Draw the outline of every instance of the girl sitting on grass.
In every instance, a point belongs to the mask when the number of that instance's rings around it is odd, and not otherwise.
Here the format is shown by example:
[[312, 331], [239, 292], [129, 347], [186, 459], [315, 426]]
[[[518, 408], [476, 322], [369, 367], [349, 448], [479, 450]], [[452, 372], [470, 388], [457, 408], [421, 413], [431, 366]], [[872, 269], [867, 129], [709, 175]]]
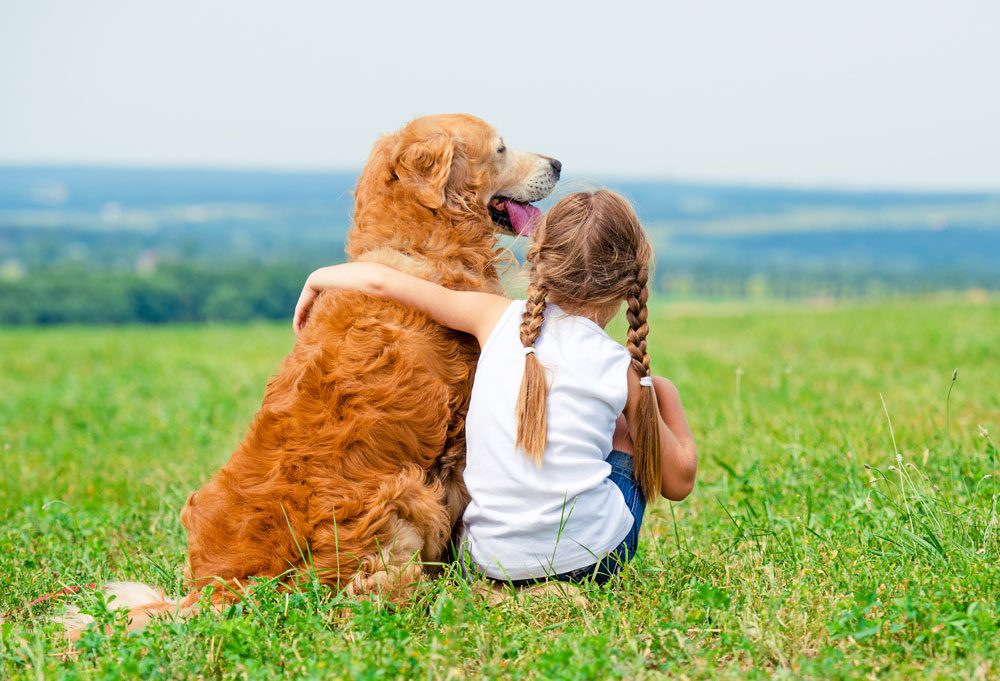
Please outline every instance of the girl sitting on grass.
[[[351, 289], [390, 298], [420, 310], [441, 324], [474, 335], [481, 347], [466, 423], [467, 459], [464, 479], [472, 499], [463, 517], [463, 546], [479, 569], [492, 579], [524, 585], [550, 578], [574, 582], [590, 577], [603, 584], [634, 555], [645, 507], [660, 494], [675, 501], [685, 498], [693, 488], [698, 457], [677, 389], [666, 379], [651, 376], [647, 342], [647, 305], [651, 246], [629, 203], [617, 193], [604, 190], [570, 194], [555, 205], [543, 220], [527, 258], [531, 268], [527, 300], [512, 300], [488, 293], [455, 291], [374, 263], [351, 263], [318, 269], [309, 276], [295, 311], [294, 328], [299, 332], [318, 293], [326, 289]], [[627, 305], [628, 341], [624, 349], [603, 331], [624, 301]]]

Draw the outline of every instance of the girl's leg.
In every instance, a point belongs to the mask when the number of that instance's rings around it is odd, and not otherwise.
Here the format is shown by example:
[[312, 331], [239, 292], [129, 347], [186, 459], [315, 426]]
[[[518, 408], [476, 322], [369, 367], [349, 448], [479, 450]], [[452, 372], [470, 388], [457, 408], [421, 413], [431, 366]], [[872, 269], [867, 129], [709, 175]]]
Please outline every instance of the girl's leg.
[[624, 417], [620, 417], [616, 425], [616, 429], [613, 439], [613, 450], [606, 459], [612, 468], [610, 476], [611, 481], [618, 486], [633, 517], [632, 529], [620, 545], [598, 563], [592, 566], [560, 575], [555, 578], [563, 581], [578, 582], [592, 577], [599, 584], [605, 583], [633, 557], [637, 548], [639, 534], [645, 510], [646, 503], [634, 474], [632, 454], [632, 443]]
[[[612, 468], [609, 478], [618, 486], [633, 517], [633, 524], [629, 533], [620, 545], [612, 551], [597, 564], [553, 576], [551, 579], [575, 583], [590, 579], [602, 584], [606, 582], [624, 566], [635, 555], [646, 503], [634, 474], [632, 454], [633, 446], [624, 417], [622, 415], [617, 421], [612, 443], [613, 449], [606, 459]], [[512, 586], [518, 587], [530, 585], [545, 581], [547, 577], [509, 581]]]
[[626, 562], [635, 554], [638, 544], [639, 534], [645, 510], [646, 503], [638, 484], [634, 476], [631, 455], [621, 451], [615, 450], [608, 456], [608, 461], [612, 466], [611, 480], [618, 486], [634, 519], [632, 528], [621, 545], [627, 550]]
[[609, 454], [607, 461], [612, 467], [610, 478], [621, 490], [626, 504], [631, 512], [634, 519], [632, 530], [623, 542], [628, 552], [626, 560], [631, 559], [637, 548], [639, 533], [645, 510], [646, 503], [634, 474], [632, 454], [633, 450], [633, 445], [624, 416], [620, 416], [617, 422], [613, 440], [613, 451]]

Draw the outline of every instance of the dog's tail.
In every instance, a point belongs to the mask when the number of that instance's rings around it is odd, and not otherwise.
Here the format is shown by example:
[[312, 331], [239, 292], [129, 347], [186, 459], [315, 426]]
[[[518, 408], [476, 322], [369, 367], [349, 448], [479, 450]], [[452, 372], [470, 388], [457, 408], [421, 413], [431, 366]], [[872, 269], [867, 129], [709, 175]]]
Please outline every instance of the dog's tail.
[[[138, 582], [113, 582], [100, 587], [111, 610], [128, 610], [128, 631], [138, 631], [145, 627], [152, 618], [168, 614], [182, 615], [189, 611], [196, 600], [189, 597], [180, 602], [168, 598], [162, 590]], [[82, 612], [74, 606], [70, 606], [65, 614], [55, 620], [66, 628], [66, 637], [71, 640], [78, 640], [86, 628], [95, 621], [93, 617]]]

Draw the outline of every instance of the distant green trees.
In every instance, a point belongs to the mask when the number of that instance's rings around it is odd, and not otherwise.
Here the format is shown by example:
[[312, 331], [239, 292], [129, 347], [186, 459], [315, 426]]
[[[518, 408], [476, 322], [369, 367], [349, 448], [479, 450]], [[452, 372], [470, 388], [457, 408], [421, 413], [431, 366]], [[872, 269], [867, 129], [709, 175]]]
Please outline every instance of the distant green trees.
[[[26, 324], [234, 321], [289, 318], [301, 284], [312, 268], [342, 259], [354, 205], [351, 192], [357, 173], [287, 173], [176, 169], [0, 167], [0, 325]], [[1000, 195], [993, 193], [856, 192], [705, 185], [652, 181], [610, 183], [633, 201], [653, 241], [658, 258], [656, 288], [660, 298], [692, 300], [831, 298], [843, 299], [975, 290], [1000, 293]], [[523, 256], [524, 240], [502, 241]], [[566, 185], [560, 192], [600, 185]]]
[[[192, 322], [219, 321], [237, 322], [258, 319], [290, 319], [301, 287], [312, 268], [330, 261], [312, 262], [296, 261], [263, 263], [255, 261], [227, 262], [214, 268], [202, 262], [158, 265], [151, 271], [99, 269], [84, 263], [65, 263], [32, 269], [12, 277], [0, 273], [0, 325], [93, 324]], [[825, 268], [777, 269], [763, 272], [746, 267], [716, 264], [660, 263], [655, 287], [660, 298], [690, 300], [785, 299], [816, 298], [848, 299], [919, 294], [942, 290], [964, 291], [969, 289], [998, 290], [996, 278], [970, 275], [959, 269], [938, 272], [934, 278], [919, 278], [903, 272]]]
[[230, 321], [290, 318], [303, 282], [311, 270], [299, 264], [263, 264], [248, 262], [225, 265], [215, 270], [202, 266], [167, 265], [149, 274], [126, 271], [97, 270], [80, 265], [66, 265], [35, 270], [15, 280], [0, 280], [0, 324], [11, 325], [85, 323], [144, 323]]
[[964, 268], [960, 265], [941, 267], [915, 275], [912, 271], [887, 267], [829, 265], [823, 266], [785, 265], [762, 268], [752, 263], [744, 264], [709, 262], [682, 262], [673, 266], [662, 263], [658, 269], [657, 289], [660, 294], [673, 299], [694, 300], [742, 300], [826, 298], [840, 300], [887, 297], [901, 295], [920, 295], [943, 291], [960, 292], [973, 290], [996, 291], [1000, 288], [1000, 271], [994, 272]]

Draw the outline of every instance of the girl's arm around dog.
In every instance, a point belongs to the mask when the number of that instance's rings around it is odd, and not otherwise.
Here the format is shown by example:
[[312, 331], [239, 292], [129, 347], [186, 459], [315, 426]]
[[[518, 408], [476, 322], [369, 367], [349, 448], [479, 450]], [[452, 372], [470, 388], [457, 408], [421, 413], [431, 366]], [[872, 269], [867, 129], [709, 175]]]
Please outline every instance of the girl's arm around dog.
[[455, 291], [376, 263], [355, 262], [321, 268], [309, 275], [297, 304], [292, 325], [297, 335], [302, 332], [313, 303], [323, 290], [351, 290], [395, 300], [400, 303], [420, 310], [440, 324], [475, 336], [482, 347], [502, 314], [511, 303], [509, 299], [489, 293], [462, 291]]

